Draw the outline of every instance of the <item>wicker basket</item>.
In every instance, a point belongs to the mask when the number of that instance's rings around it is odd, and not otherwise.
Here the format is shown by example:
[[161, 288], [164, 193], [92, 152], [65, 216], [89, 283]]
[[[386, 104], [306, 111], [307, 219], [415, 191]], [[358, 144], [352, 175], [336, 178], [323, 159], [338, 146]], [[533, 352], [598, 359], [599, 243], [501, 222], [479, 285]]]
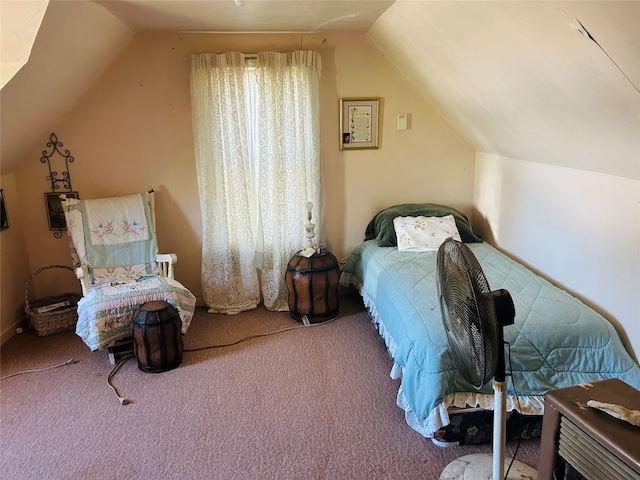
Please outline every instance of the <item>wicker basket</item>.
[[[43, 271], [55, 268], [61, 268], [74, 272], [72, 267], [61, 265], [44, 266], [31, 275], [26, 284], [25, 289], [25, 311], [31, 324], [39, 336], [44, 336], [63, 331], [74, 329], [77, 322], [77, 304], [82, 295], [75, 293], [67, 293], [57, 296], [47, 297], [36, 301], [30, 302], [28, 296], [29, 286], [34, 277]], [[69, 303], [49, 311], [43, 311], [43, 307], [51, 306], [59, 303], [64, 304]]]

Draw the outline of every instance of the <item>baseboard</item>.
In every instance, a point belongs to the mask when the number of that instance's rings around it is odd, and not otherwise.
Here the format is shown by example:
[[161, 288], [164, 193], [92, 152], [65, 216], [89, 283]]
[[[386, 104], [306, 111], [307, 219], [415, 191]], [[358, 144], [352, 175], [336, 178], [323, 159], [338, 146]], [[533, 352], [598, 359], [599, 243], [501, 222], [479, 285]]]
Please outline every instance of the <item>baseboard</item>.
[[7, 341], [16, 335], [17, 322], [13, 324], [13, 325], [9, 327], [0, 334], [0, 345], [4, 345]]

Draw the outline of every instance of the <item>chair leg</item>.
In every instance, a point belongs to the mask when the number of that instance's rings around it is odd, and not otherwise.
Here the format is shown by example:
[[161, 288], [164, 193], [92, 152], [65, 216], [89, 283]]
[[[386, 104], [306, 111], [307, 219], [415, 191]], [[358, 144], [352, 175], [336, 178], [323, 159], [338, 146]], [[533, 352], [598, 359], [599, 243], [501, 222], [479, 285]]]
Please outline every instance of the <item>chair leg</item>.
[[115, 365], [119, 361], [125, 356], [134, 353], [134, 348], [133, 337], [125, 337], [127, 338], [120, 339], [113, 342], [106, 347], [110, 364]]

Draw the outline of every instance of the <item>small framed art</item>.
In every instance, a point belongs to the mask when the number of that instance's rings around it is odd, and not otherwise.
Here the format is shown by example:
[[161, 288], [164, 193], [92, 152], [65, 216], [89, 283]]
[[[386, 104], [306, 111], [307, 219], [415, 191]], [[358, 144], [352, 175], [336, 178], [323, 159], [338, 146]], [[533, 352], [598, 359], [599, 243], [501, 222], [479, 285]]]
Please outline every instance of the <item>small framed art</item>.
[[49, 226], [49, 230], [66, 230], [66, 225], [64, 213], [61, 203], [60, 195], [64, 194], [68, 198], [78, 199], [78, 192], [50, 192], [44, 194], [48, 221]]
[[9, 223], [6, 206], [5, 202], [4, 189], [0, 189], [0, 230], [3, 230], [9, 228]]
[[340, 98], [340, 150], [371, 149], [379, 149], [379, 115], [380, 97], [367, 98], [358, 97], [356, 98]]

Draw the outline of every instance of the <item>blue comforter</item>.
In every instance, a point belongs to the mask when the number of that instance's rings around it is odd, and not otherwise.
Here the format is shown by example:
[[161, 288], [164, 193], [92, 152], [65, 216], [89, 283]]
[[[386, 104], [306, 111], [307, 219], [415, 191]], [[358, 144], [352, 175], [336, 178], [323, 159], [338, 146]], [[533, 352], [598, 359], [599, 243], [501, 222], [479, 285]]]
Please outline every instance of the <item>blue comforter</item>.
[[[343, 270], [342, 283], [357, 286], [395, 363], [392, 376], [401, 379], [397, 402], [404, 409], [408, 425], [429, 438], [441, 427], [448, 424], [447, 407], [473, 407], [492, 408], [492, 388], [490, 382], [478, 391], [465, 381], [455, 366], [442, 322], [436, 284], [436, 252], [399, 252], [396, 247], [379, 247], [377, 240], [368, 240], [357, 247], [348, 259]], [[515, 324], [504, 328], [505, 341], [511, 346], [506, 368], [513, 370], [508, 384], [507, 407], [528, 414], [542, 414], [542, 397], [548, 390], [615, 377], [640, 390], [640, 369], [624, 348], [615, 329], [606, 319], [574, 297], [545, 280], [485, 242], [468, 244], [481, 265], [492, 290], [503, 288], [510, 292], [516, 308]], [[517, 400], [514, 395], [516, 391], [521, 395]]]

